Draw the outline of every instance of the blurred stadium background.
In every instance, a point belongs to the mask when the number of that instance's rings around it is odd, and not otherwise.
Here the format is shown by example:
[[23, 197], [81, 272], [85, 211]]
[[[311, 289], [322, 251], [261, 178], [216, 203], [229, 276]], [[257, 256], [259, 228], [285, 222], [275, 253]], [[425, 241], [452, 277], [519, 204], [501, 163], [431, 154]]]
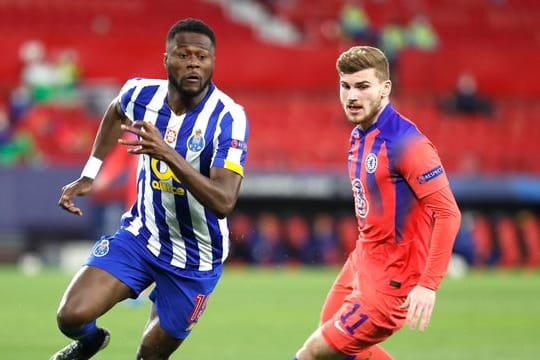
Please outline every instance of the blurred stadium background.
[[[350, 126], [344, 118], [338, 100], [335, 60], [340, 52], [356, 43], [381, 46], [391, 56], [395, 88], [391, 98], [397, 109], [417, 123], [437, 146], [464, 216], [450, 273], [461, 280], [451, 280], [447, 292], [469, 286], [460, 282], [471, 281], [475, 289], [500, 290], [493, 300], [502, 310], [515, 305], [524, 312], [514, 315], [514, 333], [522, 335], [521, 356], [500, 350], [477, 352], [474, 359], [533, 358], [534, 342], [530, 342], [531, 320], [540, 321], [540, 310], [521, 300], [537, 297], [540, 260], [540, 129], [540, 3], [535, 0], [265, 0], [193, 0], [189, 1], [111, 0], [78, 1], [58, 0], [0, 0], [0, 46], [3, 52], [0, 58], [0, 227], [0, 279], [14, 297], [4, 307], [3, 314], [26, 293], [9, 290], [31, 281], [12, 269], [22, 269], [37, 284], [58, 279], [45, 303], [54, 304], [43, 317], [45, 331], [54, 331], [54, 309], [68, 278], [58, 268], [73, 272], [99, 234], [114, 231], [131, 195], [128, 160], [120, 150], [106, 162], [98, 191], [80, 202], [86, 215], [78, 219], [63, 212], [56, 206], [61, 186], [77, 177], [87, 158], [102, 112], [124, 81], [132, 77], [165, 77], [162, 61], [165, 36], [171, 24], [183, 17], [197, 17], [211, 25], [217, 34], [217, 61], [214, 81], [246, 108], [251, 127], [246, 175], [237, 209], [231, 219], [232, 233], [231, 264], [252, 269], [263, 267], [298, 280], [298, 271], [307, 285], [315, 270], [324, 274], [309, 310], [287, 352], [258, 359], [287, 358], [314, 325], [322, 301], [335, 271], [353, 245], [356, 233], [351, 193], [346, 172], [346, 153]], [[63, 343], [60, 334], [27, 358], [17, 345], [7, 346], [8, 333], [0, 343], [12, 359], [40, 358]], [[400, 352], [399, 359], [444, 358], [441, 354], [423, 357], [406, 345], [410, 339], [426, 344], [413, 334], [393, 343]], [[456, 320], [440, 309], [443, 320], [429, 341], [455, 336], [460, 329], [449, 325]], [[236, 269], [230, 282], [257, 283], [256, 277]], [[481, 319], [486, 331], [503, 325]], [[302, 300], [301, 287], [292, 287], [287, 290]], [[483, 345], [496, 348], [505, 338]], [[283, 330], [297, 331], [284, 321]], [[464, 299], [455, 297], [462, 307], [468, 306]], [[516, 300], [504, 301], [509, 292]], [[234, 359], [234, 352], [221, 358]], [[459, 358], [473, 358], [462, 352]], [[455, 351], [447, 359], [458, 358]]]

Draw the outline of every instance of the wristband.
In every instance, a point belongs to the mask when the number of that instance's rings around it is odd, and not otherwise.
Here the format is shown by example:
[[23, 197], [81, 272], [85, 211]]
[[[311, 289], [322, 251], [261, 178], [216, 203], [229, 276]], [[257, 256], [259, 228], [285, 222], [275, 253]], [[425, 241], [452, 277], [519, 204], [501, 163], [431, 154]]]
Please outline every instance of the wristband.
[[88, 160], [82, 171], [81, 176], [82, 177], [86, 177], [91, 179], [95, 179], [99, 171], [103, 161], [93, 156], [91, 156]]

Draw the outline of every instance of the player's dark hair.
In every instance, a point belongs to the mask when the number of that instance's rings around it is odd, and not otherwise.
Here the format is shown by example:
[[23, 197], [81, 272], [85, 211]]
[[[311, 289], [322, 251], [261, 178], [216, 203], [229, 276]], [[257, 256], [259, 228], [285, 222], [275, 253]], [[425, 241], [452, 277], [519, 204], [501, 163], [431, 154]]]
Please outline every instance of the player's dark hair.
[[381, 81], [389, 80], [389, 63], [384, 53], [380, 49], [369, 46], [354, 46], [340, 55], [337, 61], [336, 66], [339, 73], [350, 74], [363, 70], [373, 68], [375, 69], [376, 75]]
[[202, 34], [207, 36], [211, 41], [213, 46], [216, 47], [216, 40], [215, 35], [212, 29], [206, 24], [200, 20], [191, 18], [187, 18], [179, 21], [172, 26], [169, 31], [167, 35], [167, 42], [173, 40], [176, 34], [183, 32], [189, 32]]

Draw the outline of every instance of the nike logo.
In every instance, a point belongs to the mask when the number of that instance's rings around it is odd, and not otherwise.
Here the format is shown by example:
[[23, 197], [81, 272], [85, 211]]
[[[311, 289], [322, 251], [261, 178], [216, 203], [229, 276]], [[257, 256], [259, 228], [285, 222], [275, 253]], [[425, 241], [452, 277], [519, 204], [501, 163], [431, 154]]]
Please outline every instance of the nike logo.
[[342, 327], [338, 319], [334, 322], [334, 326], [340, 331], [345, 334], [346, 334], [346, 332]]

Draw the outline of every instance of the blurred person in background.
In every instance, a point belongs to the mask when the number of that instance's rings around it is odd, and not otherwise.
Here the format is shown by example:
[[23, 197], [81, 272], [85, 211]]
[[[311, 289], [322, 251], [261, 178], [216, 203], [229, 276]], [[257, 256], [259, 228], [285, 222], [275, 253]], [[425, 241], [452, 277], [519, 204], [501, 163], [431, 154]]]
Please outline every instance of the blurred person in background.
[[390, 77], [392, 78], [394, 94], [398, 89], [396, 85], [399, 85], [399, 74], [398, 69], [400, 56], [403, 50], [407, 48], [407, 29], [401, 16], [397, 14], [392, 14], [387, 22], [382, 27], [380, 31], [378, 46], [385, 54], [388, 60], [389, 65]]
[[406, 35], [407, 43], [410, 47], [424, 51], [433, 51], [439, 46], [439, 39], [437, 34], [426, 15], [418, 14], [409, 21], [406, 31]]
[[284, 264], [287, 260], [287, 251], [283, 239], [283, 225], [281, 219], [275, 214], [271, 212], [264, 212], [258, 215], [256, 223], [256, 229], [252, 239], [252, 254], [255, 262], [259, 265], [267, 266], [272, 265], [279, 265]]
[[303, 264], [304, 265], [316, 265], [321, 263], [321, 252], [317, 242], [313, 241], [312, 235], [306, 218], [299, 214], [290, 214], [284, 221], [284, 237], [287, 255], [288, 255], [288, 264], [293, 265]]
[[494, 111], [492, 102], [488, 99], [479, 93], [476, 78], [472, 73], [466, 71], [459, 74], [454, 92], [450, 96], [443, 100], [441, 106], [446, 112], [454, 114], [471, 115], [484, 115], [488, 117], [492, 116]]
[[347, 119], [355, 126], [351, 134], [348, 166], [355, 204], [355, 210], [359, 234], [355, 249], [351, 253], [329, 292], [321, 313], [320, 325], [295, 355], [297, 360], [328, 359], [366, 359], [375, 360], [392, 358], [379, 344], [406, 324], [423, 332], [429, 323], [435, 303], [436, 291], [447, 271], [460, 222], [460, 212], [454, 198], [444, 169], [434, 146], [413, 123], [394, 110], [389, 98], [392, 87], [387, 57], [380, 49], [367, 46], [356, 46], [342, 53], [337, 60], [340, 88], [340, 99]]
[[328, 265], [335, 265], [341, 262], [342, 257], [339, 250], [339, 242], [337, 233], [335, 227], [335, 220], [331, 214], [327, 212], [319, 212], [313, 217], [312, 234], [313, 242], [320, 252], [320, 259], [323, 264]]
[[[221, 276], [223, 262], [227, 258], [229, 246], [227, 217], [235, 206], [242, 180], [247, 149], [248, 122], [243, 108], [216, 87], [212, 81], [215, 59], [215, 35], [211, 28], [199, 20], [186, 19], [173, 24], [167, 35], [164, 62], [169, 80], [135, 78], [127, 81], [106, 111], [97, 134], [90, 158], [78, 179], [62, 188], [59, 204], [66, 211], [81, 216], [83, 211], [74, 204], [74, 197], [89, 194], [102, 162], [117, 142], [129, 147], [128, 152], [139, 157], [137, 181], [137, 202], [122, 216], [120, 229], [111, 236], [104, 236], [96, 243], [86, 263], [74, 277], [61, 300], [57, 315], [59, 330], [74, 341], [54, 355], [51, 359], [88, 359], [107, 345], [110, 335], [108, 330], [96, 326], [96, 319], [122, 300], [136, 297], [152, 284], [156, 284], [150, 295], [153, 305], [136, 354], [137, 359], [168, 359], [190, 333], [204, 311], [209, 297]], [[137, 139], [120, 139], [123, 132], [135, 134]]]
[[341, 32], [345, 38], [368, 45], [374, 45], [377, 41], [377, 33], [372, 26], [367, 13], [364, 8], [361, 0], [347, 0], [342, 7], [339, 14], [339, 23]]

